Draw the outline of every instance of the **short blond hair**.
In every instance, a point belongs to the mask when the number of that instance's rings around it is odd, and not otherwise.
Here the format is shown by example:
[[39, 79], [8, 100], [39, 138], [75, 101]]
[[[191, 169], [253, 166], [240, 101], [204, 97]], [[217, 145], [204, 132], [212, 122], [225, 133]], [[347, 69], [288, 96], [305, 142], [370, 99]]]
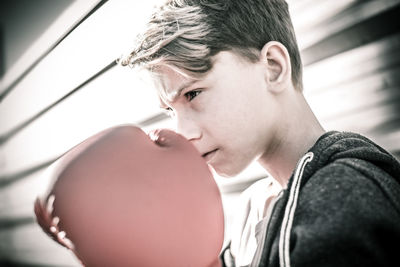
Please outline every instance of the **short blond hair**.
[[120, 61], [122, 65], [141, 66], [151, 71], [155, 71], [160, 66], [167, 66], [181, 70], [193, 77], [203, 75], [212, 68], [212, 57], [222, 51], [231, 51], [236, 52], [252, 62], [257, 62], [259, 58], [259, 53], [264, 45], [270, 41], [278, 41], [286, 47], [290, 55], [293, 86], [302, 91], [302, 65], [299, 51], [287, 4], [284, 0], [169, 0], [156, 9], [147, 25], [146, 31], [137, 38], [137, 43], [131, 53]]

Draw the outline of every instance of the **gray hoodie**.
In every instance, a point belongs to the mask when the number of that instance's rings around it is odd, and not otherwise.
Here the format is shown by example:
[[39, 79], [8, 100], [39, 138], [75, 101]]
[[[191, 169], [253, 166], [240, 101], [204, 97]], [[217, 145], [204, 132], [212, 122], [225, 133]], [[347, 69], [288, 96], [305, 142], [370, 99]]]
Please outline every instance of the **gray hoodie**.
[[367, 138], [354, 133], [328, 132], [319, 138], [315, 144], [299, 162], [289, 181], [287, 189], [282, 191], [272, 210], [272, 215], [260, 222], [257, 239], [258, 247], [250, 266], [270, 267], [277, 266], [308, 266], [400, 266], [400, 258], [397, 254], [400, 240], [400, 164], [393, 156]]

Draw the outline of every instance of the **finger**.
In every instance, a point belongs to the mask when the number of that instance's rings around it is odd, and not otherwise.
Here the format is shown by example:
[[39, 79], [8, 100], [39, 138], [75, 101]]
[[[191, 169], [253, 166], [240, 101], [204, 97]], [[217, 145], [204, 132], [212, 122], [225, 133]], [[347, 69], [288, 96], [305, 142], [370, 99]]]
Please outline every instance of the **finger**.
[[34, 209], [34, 210], [38, 224], [42, 227], [43, 230], [46, 230], [46, 218], [44, 209], [43, 202], [41, 199], [37, 198], [35, 202]]
[[59, 216], [58, 218], [57, 216], [53, 218], [52, 221], [52, 225], [54, 226], [58, 226], [59, 220], [60, 222]]
[[55, 199], [55, 195], [53, 194], [51, 195], [50, 195], [47, 201], [47, 210], [48, 214], [52, 214], [54, 208], [53, 206]]

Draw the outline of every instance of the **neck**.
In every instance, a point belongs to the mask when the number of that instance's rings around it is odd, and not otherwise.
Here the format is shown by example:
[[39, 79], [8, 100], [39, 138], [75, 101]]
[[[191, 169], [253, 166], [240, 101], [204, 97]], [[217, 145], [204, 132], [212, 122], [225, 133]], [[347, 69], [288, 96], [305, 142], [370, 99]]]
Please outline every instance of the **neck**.
[[325, 132], [301, 93], [296, 92], [294, 95], [295, 101], [290, 102], [291, 107], [290, 111], [286, 111], [280, 118], [279, 125], [276, 136], [277, 136], [265, 153], [260, 157], [258, 161], [261, 165], [274, 179], [278, 181], [283, 188], [287, 188], [286, 187], [291, 175], [295, 168], [298, 161], [313, 145], [321, 135]]

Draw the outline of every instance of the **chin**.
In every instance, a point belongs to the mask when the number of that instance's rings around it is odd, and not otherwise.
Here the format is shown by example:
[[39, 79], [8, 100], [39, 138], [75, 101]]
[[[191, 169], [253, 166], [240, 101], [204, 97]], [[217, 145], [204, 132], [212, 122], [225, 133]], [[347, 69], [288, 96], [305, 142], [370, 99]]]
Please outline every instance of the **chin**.
[[228, 168], [224, 168], [220, 166], [210, 166], [211, 169], [217, 174], [222, 177], [226, 178], [230, 178], [235, 176], [239, 174], [245, 168], [239, 169], [229, 168], [229, 166], [226, 167]]

